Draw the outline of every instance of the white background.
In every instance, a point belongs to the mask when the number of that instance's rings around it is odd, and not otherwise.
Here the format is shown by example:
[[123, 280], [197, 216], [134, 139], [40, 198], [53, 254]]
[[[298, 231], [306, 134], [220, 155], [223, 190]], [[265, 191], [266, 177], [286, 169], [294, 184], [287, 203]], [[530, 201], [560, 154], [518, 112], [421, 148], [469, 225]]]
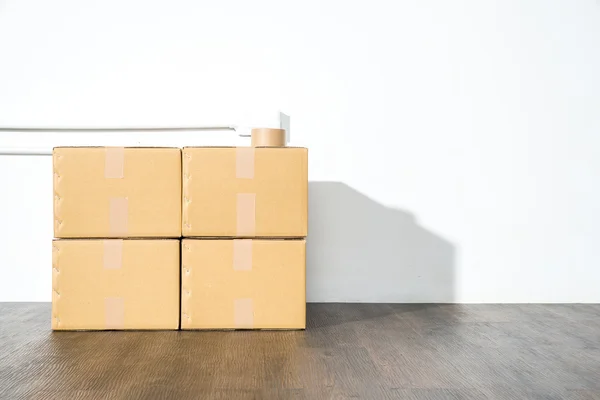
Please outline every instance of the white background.
[[[0, 0], [0, 126], [92, 125], [181, 125], [255, 117], [260, 110], [282, 109], [291, 116], [293, 145], [309, 147], [310, 207], [307, 296], [309, 301], [470, 302], [600, 302], [600, 3], [595, 0], [564, 0], [282, 1]], [[52, 234], [51, 157], [0, 156], [0, 301], [49, 301], [51, 297], [50, 241]], [[244, 144], [232, 134], [94, 134], [86, 136], [0, 132], [0, 147], [90, 143], [210, 144], [215, 142]]]

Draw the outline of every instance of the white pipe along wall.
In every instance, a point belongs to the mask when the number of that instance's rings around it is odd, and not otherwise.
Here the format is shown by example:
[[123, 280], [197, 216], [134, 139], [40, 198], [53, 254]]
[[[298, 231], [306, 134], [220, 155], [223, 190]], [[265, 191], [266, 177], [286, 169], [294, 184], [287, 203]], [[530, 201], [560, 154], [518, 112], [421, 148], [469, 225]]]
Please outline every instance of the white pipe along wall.
[[[600, 5], [595, 0], [475, 0], [402, 2], [380, 0], [366, 4], [339, 0], [291, 2], [227, 0], [223, 2], [112, 0], [91, 3], [72, 0], [5, 0], [0, 2], [0, 127], [145, 127], [227, 125], [231, 119], [253, 119], [252, 126], [261, 125], [258, 111], [281, 109], [293, 117], [293, 145], [309, 147], [309, 228], [307, 264], [307, 300], [313, 302], [600, 302], [600, 251], [596, 249], [600, 239], [600, 157]], [[0, 301], [51, 301], [52, 169], [50, 156], [0, 155], [0, 213], [3, 223], [0, 233]], [[247, 144], [233, 132], [91, 132], [4, 132], [0, 132], [0, 148], [41, 148], [61, 144], [150, 144], [158, 145]]]

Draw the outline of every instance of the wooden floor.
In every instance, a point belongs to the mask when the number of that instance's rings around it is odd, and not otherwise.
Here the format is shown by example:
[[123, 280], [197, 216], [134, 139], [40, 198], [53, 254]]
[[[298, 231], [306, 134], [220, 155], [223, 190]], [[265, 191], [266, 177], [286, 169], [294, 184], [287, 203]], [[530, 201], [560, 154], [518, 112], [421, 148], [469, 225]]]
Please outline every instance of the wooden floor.
[[0, 399], [355, 399], [600, 399], [600, 305], [403, 305], [375, 304], [313, 304], [308, 306], [308, 327], [305, 331], [169, 332], [50, 332], [50, 304], [28, 304], [0, 303]]

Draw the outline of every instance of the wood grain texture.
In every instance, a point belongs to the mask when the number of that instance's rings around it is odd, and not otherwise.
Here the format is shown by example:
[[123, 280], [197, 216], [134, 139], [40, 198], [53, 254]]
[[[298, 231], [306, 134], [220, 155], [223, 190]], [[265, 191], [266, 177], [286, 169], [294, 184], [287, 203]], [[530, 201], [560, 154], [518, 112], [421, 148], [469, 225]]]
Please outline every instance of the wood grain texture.
[[50, 327], [50, 304], [0, 303], [0, 399], [364, 399], [560, 399], [583, 400], [600, 399], [600, 305], [410, 305], [388, 304], [308, 304], [306, 331], [154, 332], [51, 332]]

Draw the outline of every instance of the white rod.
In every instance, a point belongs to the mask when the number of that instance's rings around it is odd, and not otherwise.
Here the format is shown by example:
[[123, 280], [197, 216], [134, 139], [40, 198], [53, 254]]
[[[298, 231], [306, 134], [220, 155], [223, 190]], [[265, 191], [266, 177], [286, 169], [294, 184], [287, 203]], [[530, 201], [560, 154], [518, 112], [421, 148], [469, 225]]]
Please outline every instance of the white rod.
[[[250, 137], [249, 129], [236, 126], [214, 126], [194, 127], [189, 126], [185, 127], [127, 127], [123, 128], [113, 127], [100, 127], [96, 128], [86, 127], [71, 127], [67, 128], [63, 127], [0, 127], [0, 132], [93, 132], [150, 132], [163, 131], [167, 132], [180, 131], [237, 131], [239, 137]], [[32, 155], [30, 156], [52, 155], [53, 148], [38, 148], [16, 147], [0, 147], [0, 155]]]
[[17, 127], [10, 127], [0, 126], [0, 132], [114, 132], [133, 131], [137, 132], [152, 131], [218, 131], [220, 130], [235, 131], [240, 128], [236, 126], [185, 126], [145, 127], [141, 126], [137, 127], [117, 127], [113, 126], [99, 127], [29, 127], [25, 126]]
[[52, 155], [52, 149], [42, 148], [34, 148], [12, 147], [4, 147], [0, 149], [0, 155], [24, 155], [39, 156]]
[[[25, 126], [15, 127], [0, 126], [0, 132], [116, 132], [133, 131], [137, 132], [176, 131], [216, 131], [220, 130], [235, 131], [241, 137], [250, 137], [251, 128], [249, 126], [229, 125], [224, 125], [220, 126], [209, 126], [149, 127], [30, 127]], [[53, 149], [49, 148], [11, 147], [0, 147], [0, 155], [23, 155], [38, 156], [52, 155]], [[286, 129], [287, 138], [286, 142], [289, 142], [290, 129], [289, 122], [289, 116], [279, 112], [279, 123], [280, 127]]]

